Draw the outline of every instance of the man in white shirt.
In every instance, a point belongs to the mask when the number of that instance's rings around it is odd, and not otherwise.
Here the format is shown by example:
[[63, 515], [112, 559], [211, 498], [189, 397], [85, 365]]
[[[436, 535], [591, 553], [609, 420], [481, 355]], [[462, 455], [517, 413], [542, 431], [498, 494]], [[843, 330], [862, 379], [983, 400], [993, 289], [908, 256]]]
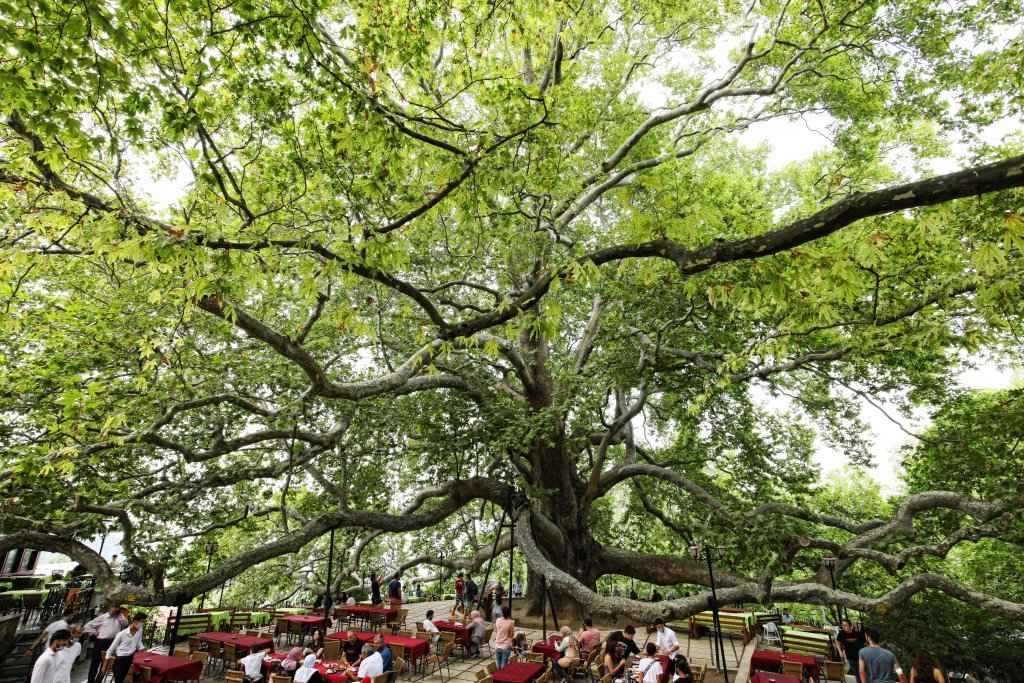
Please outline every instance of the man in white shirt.
[[357, 673], [357, 680], [360, 681], [367, 677], [371, 679], [384, 673], [383, 659], [380, 653], [376, 652], [368, 643], [362, 650], [362, 660]]
[[436, 644], [439, 638], [440, 630], [433, 623], [434, 614], [433, 610], [427, 610], [424, 621], [422, 622], [423, 630], [430, 633], [432, 642]]
[[262, 663], [268, 649], [262, 649], [264, 650], [254, 651], [239, 660], [244, 672], [246, 680], [254, 683], [263, 679], [262, 670]]
[[81, 629], [77, 624], [71, 628], [70, 635], [70, 639], [67, 646], [57, 652], [58, 664], [54, 678], [54, 683], [71, 683], [71, 676], [72, 670], [82, 650], [82, 646], [79, 640], [81, 633]]
[[140, 650], [144, 649], [142, 641], [143, 631], [142, 626], [146, 618], [144, 614], [137, 613], [128, 628], [124, 629], [116, 635], [107, 653], [107, 659], [114, 659], [113, 670], [115, 683], [122, 683], [132, 666], [135, 653]]
[[59, 653], [67, 644], [71, 634], [68, 630], [59, 630], [51, 636], [48, 646], [36, 661], [33, 667], [30, 683], [56, 683], [60, 661]]
[[646, 646], [645, 655], [638, 663], [637, 683], [657, 683], [662, 671], [661, 663], [657, 656], [657, 646], [653, 643], [648, 642]]
[[655, 644], [658, 652], [669, 657], [670, 660], [674, 660], [677, 655], [679, 644], [676, 634], [666, 626], [663, 619], [659, 617], [654, 621], [657, 633]]
[[100, 670], [102, 652], [107, 651], [113, 640], [119, 632], [129, 625], [127, 621], [121, 614], [120, 609], [117, 604], [108, 604], [104, 613], [84, 625], [83, 632], [94, 636], [95, 640], [87, 679], [87, 683], [98, 683], [101, 677], [97, 675]]
[[37, 638], [30, 645], [26, 653], [29, 657], [38, 647], [47, 645], [53, 634], [61, 630], [70, 630], [70, 625], [69, 621], [74, 613], [74, 608], [69, 607], [64, 612], [62, 617], [46, 626]]

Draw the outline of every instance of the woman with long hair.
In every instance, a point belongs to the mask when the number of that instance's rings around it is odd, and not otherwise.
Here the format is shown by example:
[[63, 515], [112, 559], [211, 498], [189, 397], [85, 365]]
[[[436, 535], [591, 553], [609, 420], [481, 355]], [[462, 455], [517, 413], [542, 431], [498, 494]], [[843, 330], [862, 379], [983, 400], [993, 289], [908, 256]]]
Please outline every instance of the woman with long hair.
[[675, 660], [675, 673], [672, 679], [672, 683], [693, 683], [693, 676], [686, 657], [682, 654], [678, 654]]
[[947, 680], [937, 661], [928, 653], [923, 651], [919, 651], [911, 668], [910, 677], [910, 683], [947, 683]]
[[613, 681], [625, 679], [625, 669], [627, 661], [626, 653], [626, 649], [621, 631], [613, 631], [608, 637], [605, 642], [603, 657], [603, 665], [605, 675], [611, 675]]

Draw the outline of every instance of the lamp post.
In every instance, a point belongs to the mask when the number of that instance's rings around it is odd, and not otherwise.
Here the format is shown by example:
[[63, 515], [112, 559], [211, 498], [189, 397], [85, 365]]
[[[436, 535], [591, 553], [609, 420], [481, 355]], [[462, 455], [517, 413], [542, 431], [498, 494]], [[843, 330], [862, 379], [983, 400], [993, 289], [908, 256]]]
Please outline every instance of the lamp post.
[[[834, 572], [839, 559], [833, 556], [829, 556], [822, 559], [825, 567], [828, 569], [833, 590], [837, 589], [836, 581]], [[834, 605], [837, 618], [837, 623], [843, 619], [845, 615], [845, 611], [839, 604]]]
[[[212, 556], [216, 553], [218, 546], [216, 542], [211, 541], [204, 544], [204, 549], [208, 557], [208, 563], [206, 572], [209, 573], [212, 565]], [[205, 590], [201, 598], [199, 609], [202, 610], [205, 602], [206, 593]]]
[[713, 646], [714, 658], [718, 660], [723, 678], [725, 683], [728, 683], [728, 674], [725, 656], [724, 643], [722, 639], [716, 588], [713, 572], [713, 556], [720, 552], [722, 548], [701, 543], [697, 543], [689, 547], [691, 556], [696, 560], [704, 559], [709, 573], [709, 581], [712, 595], [711, 602], [714, 631], [714, 642]]
[[332, 596], [332, 569], [334, 553], [335, 535], [335, 529], [332, 528], [330, 534], [330, 541], [327, 568], [326, 591], [323, 602], [324, 616], [324, 636], [326, 636], [327, 626], [328, 622], [331, 618]]

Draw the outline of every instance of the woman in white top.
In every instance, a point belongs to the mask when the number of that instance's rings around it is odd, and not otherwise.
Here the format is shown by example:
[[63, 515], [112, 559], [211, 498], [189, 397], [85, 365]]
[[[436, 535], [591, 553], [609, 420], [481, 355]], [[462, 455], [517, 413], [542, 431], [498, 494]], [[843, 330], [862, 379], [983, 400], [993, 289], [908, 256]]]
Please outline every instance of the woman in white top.
[[315, 668], [316, 660], [315, 654], [308, 654], [305, 658], [301, 667], [297, 669], [293, 679], [294, 683], [321, 683], [322, 679], [319, 671]]

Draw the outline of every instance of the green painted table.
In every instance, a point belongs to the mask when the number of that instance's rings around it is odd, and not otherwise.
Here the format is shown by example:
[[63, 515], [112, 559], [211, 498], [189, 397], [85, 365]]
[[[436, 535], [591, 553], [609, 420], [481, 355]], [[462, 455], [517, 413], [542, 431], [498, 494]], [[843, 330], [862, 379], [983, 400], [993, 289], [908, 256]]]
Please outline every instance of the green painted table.
[[278, 613], [296, 615], [305, 615], [310, 611], [306, 608], [300, 608], [294, 607], [292, 608], [280, 608], [275, 611]]
[[270, 614], [266, 612], [252, 612], [251, 615], [250, 620], [253, 625], [260, 626], [268, 625], [270, 622]]
[[15, 598], [23, 598], [31, 596], [36, 596], [45, 597], [49, 592], [48, 590], [32, 589], [23, 589], [21, 590], [11, 590], [0, 593], [0, 596], [5, 596]]
[[4, 581], [0, 581], [0, 592], [9, 590], [12, 588], [12, 584], [10, 582]]
[[829, 634], [801, 630], [799, 627], [787, 626], [781, 626], [780, 629], [783, 633], [792, 633], [793, 635], [797, 635], [804, 639], [820, 641], [824, 643], [829, 643], [832, 639]]

